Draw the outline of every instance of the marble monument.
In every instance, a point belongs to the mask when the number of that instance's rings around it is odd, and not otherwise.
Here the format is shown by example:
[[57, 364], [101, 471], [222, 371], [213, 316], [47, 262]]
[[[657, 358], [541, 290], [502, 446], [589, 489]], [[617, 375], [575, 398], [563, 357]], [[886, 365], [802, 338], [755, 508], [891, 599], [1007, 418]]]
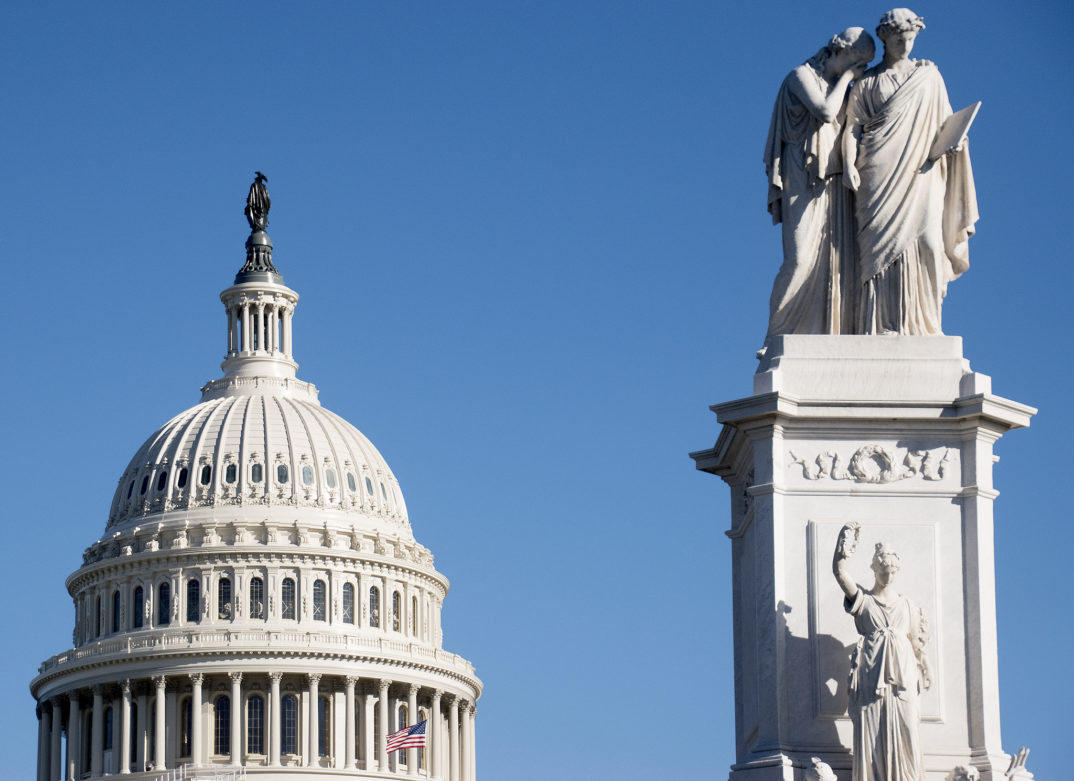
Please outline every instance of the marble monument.
[[[953, 113], [937, 66], [908, 56], [925, 22], [907, 8], [885, 12], [875, 31], [884, 48], [880, 64], [865, 69], [874, 54], [872, 38], [861, 28], [849, 27], [786, 77], [778, 92], [764, 155], [772, 218], [782, 224], [783, 260], [771, 296], [769, 326], [750, 396], [712, 406], [722, 429], [714, 446], [691, 454], [700, 470], [720, 476], [731, 488], [731, 542], [734, 618], [736, 754], [731, 781], [951, 781], [955, 778], [1026, 779], [1025, 749], [1012, 757], [1003, 752], [1000, 730], [993, 538], [993, 449], [1005, 432], [1028, 425], [1036, 410], [992, 393], [991, 378], [970, 368], [960, 337], [942, 335], [941, 308], [948, 284], [968, 268], [967, 244], [978, 215], [966, 137], [978, 106]], [[874, 555], [853, 556], [860, 540]]]

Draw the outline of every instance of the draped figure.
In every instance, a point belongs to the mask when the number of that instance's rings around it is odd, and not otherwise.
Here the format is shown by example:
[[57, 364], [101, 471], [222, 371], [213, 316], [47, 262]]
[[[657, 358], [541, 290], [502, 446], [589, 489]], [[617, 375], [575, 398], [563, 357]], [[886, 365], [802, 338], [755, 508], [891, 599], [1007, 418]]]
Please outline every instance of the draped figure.
[[791, 71], [781, 84], [774, 106], [764, 157], [769, 186], [768, 207], [774, 223], [782, 223], [783, 261], [771, 293], [768, 337], [783, 334], [832, 334], [851, 333], [856, 316], [855, 298], [857, 270], [852, 195], [842, 184], [843, 163], [840, 142], [847, 91], [852, 79], [861, 72], [876, 50], [872, 39], [862, 28], [851, 28], [837, 35], [811, 59]]
[[934, 63], [910, 60], [907, 56], [924, 22], [906, 8], [885, 13], [877, 32], [885, 47], [884, 60], [854, 83], [848, 102], [843, 148], [848, 186], [855, 190], [860, 286], [857, 332], [865, 334], [891, 333], [924, 335], [941, 334], [941, 308], [948, 284], [968, 268], [968, 243], [978, 216], [975, 191], [969, 156], [965, 143], [930, 162], [930, 149], [941, 127], [952, 112], [943, 78]]

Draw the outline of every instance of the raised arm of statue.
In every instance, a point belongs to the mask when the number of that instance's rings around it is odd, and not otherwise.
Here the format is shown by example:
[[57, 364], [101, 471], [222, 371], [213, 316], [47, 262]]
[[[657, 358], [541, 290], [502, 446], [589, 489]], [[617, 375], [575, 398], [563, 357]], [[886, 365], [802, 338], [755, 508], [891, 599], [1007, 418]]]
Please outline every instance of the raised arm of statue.
[[833, 558], [833, 573], [836, 579], [848, 600], [853, 601], [858, 593], [857, 585], [847, 572], [846, 561], [856, 550], [860, 534], [860, 524], [852, 522], [843, 526], [840, 531]]

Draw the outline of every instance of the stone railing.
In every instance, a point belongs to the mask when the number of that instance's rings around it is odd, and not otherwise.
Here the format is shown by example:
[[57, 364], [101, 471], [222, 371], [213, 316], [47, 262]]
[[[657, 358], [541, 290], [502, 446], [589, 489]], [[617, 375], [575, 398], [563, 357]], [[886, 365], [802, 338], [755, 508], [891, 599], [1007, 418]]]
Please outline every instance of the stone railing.
[[87, 660], [98, 662], [110, 657], [118, 660], [131, 655], [158, 652], [175, 652], [194, 648], [202, 653], [218, 648], [231, 651], [264, 648], [325, 650], [332, 652], [377, 653], [388, 657], [436, 664], [464, 675], [474, 675], [473, 666], [461, 656], [417, 642], [374, 636], [288, 630], [241, 631], [204, 630], [158, 633], [140, 637], [127, 637], [95, 642], [52, 656], [40, 665], [39, 674]]
[[231, 768], [224, 768], [209, 766], [202, 766], [191, 764], [186, 764], [174, 769], [162, 771], [158, 774], [149, 776], [146, 781], [240, 781], [247, 777], [245, 767]]

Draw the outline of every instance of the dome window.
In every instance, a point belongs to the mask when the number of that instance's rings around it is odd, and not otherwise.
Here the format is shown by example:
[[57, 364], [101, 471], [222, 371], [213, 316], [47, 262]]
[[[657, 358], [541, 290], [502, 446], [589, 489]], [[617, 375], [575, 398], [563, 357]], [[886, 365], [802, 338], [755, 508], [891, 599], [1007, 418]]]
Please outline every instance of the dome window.
[[287, 484], [289, 477], [288, 469], [287, 465], [281, 464], [277, 466], [277, 482], [281, 484]]
[[159, 476], [156, 485], [156, 489], [159, 493], [159, 491], [163, 491], [166, 485], [168, 473], [167, 471], [162, 471]]
[[315, 580], [313, 587], [313, 620], [318, 621], [326, 621], [326, 583], [322, 580]]
[[135, 480], [132, 479], [128, 487], [127, 496], [128, 501], [132, 497], [133, 489], [135, 484]]
[[326, 483], [329, 489], [334, 489], [337, 484], [335, 471], [330, 468], [326, 470]]
[[186, 621], [189, 623], [199, 623], [201, 607], [200, 582], [195, 577], [187, 581], [187, 602]]
[[180, 469], [177, 478], [177, 488], [182, 489], [186, 487], [188, 479], [188, 474], [189, 470], [185, 467]]
[[302, 467], [302, 471], [301, 471], [303, 483], [308, 486], [313, 484], [313, 472], [311, 468], [307, 465]]
[[170, 625], [170, 620], [171, 594], [170, 585], [167, 581], [159, 584], [158, 595], [158, 619], [157, 624], [160, 626]]
[[212, 465], [204, 465], [201, 470], [200, 477], [200, 484], [207, 487], [212, 481]]
[[396, 591], [392, 595], [392, 630], [398, 632], [401, 630], [401, 600], [400, 593]]
[[355, 590], [353, 584], [347, 583], [343, 585], [342, 602], [342, 619], [344, 623], [354, 624]]
[[346, 478], [348, 487], [351, 492], [357, 491], [357, 486], [356, 482], [355, 477], [349, 470], [346, 474]]
[[387, 496], [385, 487], [382, 481], [380, 484], [380, 488], [383, 499], [386, 501], [388, 497]]
[[148, 486], [150, 477], [147, 474], [143, 479], [140, 490], [140, 494], [143, 495], [146, 493]]
[[137, 629], [143, 626], [145, 603], [143, 586], [137, 586], [134, 591], [132, 616], [133, 620], [133, 628]]
[[225, 481], [229, 484], [235, 484], [237, 477], [237, 468], [235, 464], [227, 464], [225, 471]]
[[374, 492], [373, 486], [372, 482], [368, 476], [365, 479], [365, 484], [368, 495], [372, 496]]
[[250, 617], [253, 619], [264, 619], [264, 583], [261, 577], [253, 577], [250, 583], [250, 592], [249, 601]]
[[379, 589], [375, 586], [371, 586], [369, 590], [369, 626], [372, 628], [379, 628], [379, 604], [380, 600], [379, 595]]
[[254, 463], [251, 468], [251, 482], [256, 483], [261, 483], [263, 478], [263, 466], [259, 463]]
[[218, 585], [218, 618], [228, 620], [232, 618], [232, 590], [230, 578], [221, 578]]
[[281, 592], [281, 605], [282, 611], [281, 618], [288, 620], [296, 620], [296, 605], [295, 582], [292, 578], [285, 578], [282, 583]]

